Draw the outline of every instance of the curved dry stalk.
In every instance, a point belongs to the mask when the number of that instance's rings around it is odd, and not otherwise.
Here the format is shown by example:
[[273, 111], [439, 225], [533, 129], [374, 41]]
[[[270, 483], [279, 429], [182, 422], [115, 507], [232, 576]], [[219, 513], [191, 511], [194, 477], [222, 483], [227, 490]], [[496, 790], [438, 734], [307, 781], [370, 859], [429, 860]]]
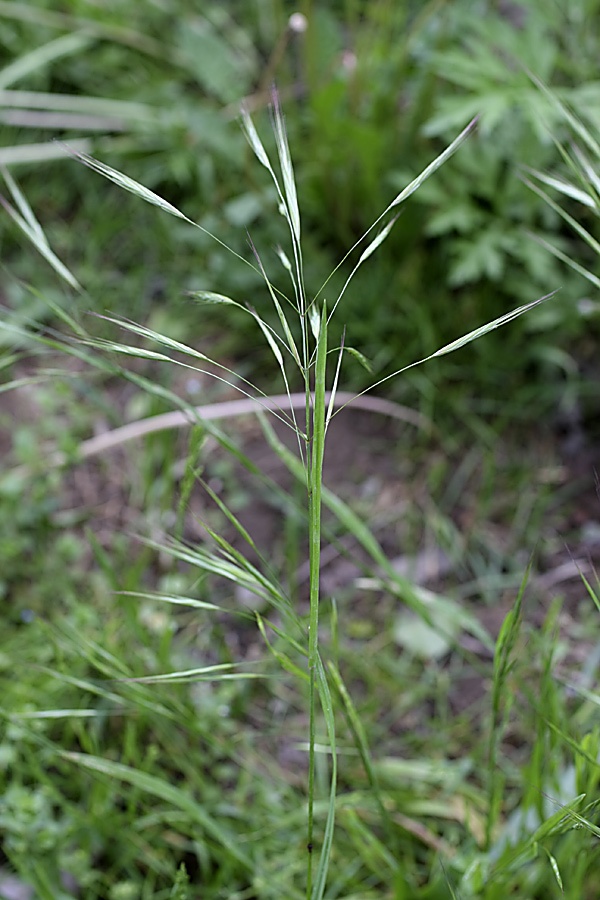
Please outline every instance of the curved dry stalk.
[[[141, 419], [102, 433], [81, 443], [76, 451], [75, 460], [83, 460], [100, 454], [137, 438], [164, 430], [191, 426], [198, 420], [217, 420], [277, 409], [291, 409], [304, 408], [307, 395], [303, 392], [254, 399], [248, 398], [197, 406], [188, 411], [178, 410]], [[351, 405], [355, 408], [377, 413], [400, 420], [426, 431], [432, 431], [433, 425], [425, 416], [407, 407], [386, 399], [367, 396], [356, 396], [349, 392], [337, 392], [334, 398], [334, 407]], [[58, 451], [48, 455], [45, 461], [48, 468], [59, 467], [74, 459], [62, 452]], [[22, 478], [33, 474], [33, 469], [29, 464], [13, 468], [10, 473], [13, 477]], [[331, 391], [325, 393], [325, 403], [331, 400]]]

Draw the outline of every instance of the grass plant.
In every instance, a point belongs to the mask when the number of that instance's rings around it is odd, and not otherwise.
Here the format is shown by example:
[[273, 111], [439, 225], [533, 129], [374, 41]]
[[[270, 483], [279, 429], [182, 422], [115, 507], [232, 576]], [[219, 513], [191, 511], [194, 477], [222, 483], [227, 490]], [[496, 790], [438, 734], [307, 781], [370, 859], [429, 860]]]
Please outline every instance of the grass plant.
[[[470, 366], [486, 389], [486, 423], [492, 428], [526, 405], [532, 370], [538, 373], [536, 405], [541, 421], [554, 413], [571, 347], [585, 337], [585, 324], [561, 297], [586, 288], [576, 270], [564, 270], [534, 242], [522, 241], [523, 226], [560, 245], [566, 226], [513, 176], [514, 159], [541, 171], [555, 152], [539, 123], [538, 111], [544, 104], [521, 67], [523, 63], [553, 85], [581, 116], [594, 115], [597, 99], [594, 41], [583, 24], [598, 12], [598, 3], [578, 0], [566, 11], [538, 1], [517, 12], [490, 1], [391, 5], [387, 0], [303, 7], [305, 29], [293, 30], [290, 17], [299, 10], [288, 0], [195, 4], [130, 0], [92, 10], [86, 0], [66, 0], [59, 12], [50, 1], [0, 3], [0, 42], [7, 63], [0, 76], [1, 161], [17, 173], [60, 258], [78, 272], [99, 312], [120, 310], [119, 289], [126, 282], [133, 318], [147, 323], [182, 339], [194, 320], [193, 305], [179, 302], [181, 287], [197, 290], [201, 270], [203, 287], [233, 296], [250, 293], [263, 320], [278, 322], [263, 293], [260, 271], [227, 265], [216, 244], [127, 203], [115, 186], [94, 190], [82, 169], [64, 177], [59, 140], [106, 161], [177, 205], [189, 202], [202, 224], [251, 261], [244, 234], [249, 227], [260, 247], [284, 242], [283, 219], [266, 216], [275, 189], [254, 175], [242, 135], [230, 125], [244, 96], [258, 118], [267, 106], [270, 83], [276, 79], [286, 100], [305, 225], [305, 282], [310, 295], [317, 292], [322, 274], [364, 232], [388, 195], [400, 189], [479, 110], [482, 116], [478, 136], [406, 211], [368, 268], [359, 269], [346, 295], [345, 321], [376, 372], [390, 373], [401, 353], [415, 359], [452, 340], [456, 315], [465, 321], [483, 321], [560, 283], [566, 288], [558, 301], [514, 326], [509, 337], [474, 346], [458, 360], [445, 359], [425, 377], [410, 376], [394, 383], [395, 399], [429, 405], [437, 397], [438, 413], [454, 402], [476, 427], [482, 416], [461, 393], [464, 370]], [[206, 318], [231, 356], [252, 337], [252, 321], [232, 307], [233, 328], [219, 332], [219, 311], [207, 311]], [[30, 280], [11, 221], [4, 219], [3, 256], [24, 282]], [[40, 316], [43, 308], [17, 280], [10, 284], [9, 304], [23, 315]], [[369, 380], [359, 365], [346, 369], [346, 385], [365, 387]], [[499, 385], [511, 382], [511, 408], [495, 401]], [[361, 298], [373, 288], [384, 301], [365, 311]], [[272, 363], [267, 346], [257, 366]], [[135, 214], [136, 230], [126, 227]]]
[[[283, 213], [289, 226], [294, 262], [292, 266], [283, 250], [279, 251], [280, 259], [292, 278], [294, 301], [284, 298], [297, 313], [300, 339], [298, 348], [276, 290], [268, 279], [258, 253], [256, 259], [267, 285], [282, 327], [279, 335], [251, 309], [279, 365], [285, 387], [289, 395], [288, 377], [280, 345], [300, 369], [306, 392], [305, 426], [301, 427], [296, 420], [293, 403], [289, 404], [290, 416], [283, 410], [276, 412], [295, 430], [308, 497], [308, 525], [310, 584], [308, 637], [309, 741], [307, 852], [307, 897], [319, 900], [324, 895], [334, 830], [337, 774], [337, 755], [333, 706], [326, 672], [319, 650], [320, 571], [322, 479], [326, 429], [334, 412], [334, 400], [344, 347], [343, 338], [340, 345], [336, 372], [328, 407], [325, 402], [328, 324], [345, 290], [345, 285], [329, 313], [325, 302], [319, 307], [316, 300], [309, 301], [305, 294], [298, 202], [283, 116], [275, 95], [273, 109], [281, 185], [248, 112], [243, 113], [244, 131], [257, 157], [273, 178]], [[219, 572], [240, 584], [247, 585], [267, 598], [296, 625], [300, 624], [282, 589], [265, 578], [225, 540], [212, 533], [227, 562], [195, 552], [187, 554], [196, 565]], [[321, 847], [317, 869], [313, 877], [313, 852], [316, 843], [314, 819], [315, 796], [317, 696], [325, 719], [331, 757], [331, 775], [327, 819], [319, 843]], [[179, 210], [142, 186], [101, 163], [78, 155], [89, 166], [129, 190], [173, 215], [191, 222]], [[429, 167], [398, 195], [375, 223], [374, 227], [408, 196], [454, 152], [472, 128], [473, 123]], [[123, 321], [122, 327], [194, 358], [207, 359], [189, 347]], [[168, 359], [165, 354], [107, 341], [101, 345], [110, 350], [144, 357]], [[391, 219], [362, 252], [352, 274], [385, 240], [395, 220]], [[207, 302], [238, 305], [223, 295], [198, 292], [195, 298]], [[464, 339], [465, 343], [477, 336], [475, 332]], [[450, 346], [439, 352], [448, 352], [455, 347]], [[172, 548], [172, 552], [181, 553], [185, 551]]]
[[[207, 522], [211, 545], [147, 536], [145, 545], [207, 578], [217, 576], [253, 596], [254, 615], [245, 608], [234, 613], [241, 623], [253, 622], [284, 679], [231, 656], [215, 622], [202, 644], [203, 665], [189, 665], [185, 629], [199, 639], [191, 618], [178, 640], [172, 640], [171, 609], [202, 612], [219, 620], [227, 611], [216, 595], [192, 596], [173, 590], [143, 590], [136, 575], [115, 607], [109, 595], [87, 607], [74, 599], [68, 620], [32, 626], [47, 636], [46, 659], [26, 683], [11, 677], [2, 710], [8, 729], [2, 746], [9, 757], [18, 738], [24, 749], [21, 779], [11, 783], [0, 810], [7, 857], [43, 897], [55, 896], [65, 868], [92, 897], [167, 897], [182, 856], [196, 863], [192, 879], [207, 897], [379, 897], [503, 897], [515, 891], [542, 898], [551, 882], [559, 891], [582, 891], [593, 882], [595, 851], [573, 869], [573, 842], [583, 849], [594, 834], [595, 746], [585, 706], [578, 709], [580, 738], [565, 733], [565, 697], [554, 678], [550, 655], [541, 671], [543, 709], [532, 696], [514, 697], [529, 677], [518, 664], [523, 588], [495, 646], [489, 749], [455, 759], [430, 735], [407, 737], [408, 760], [387, 752], [386, 727], [356, 699], [343, 669], [364, 682], [393, 718], [395, 708], [416, 709], [431, 688], [444, 718], [444, 669], [428, 654], [421, 668], [416, 657], [385, 655], [370, 672], [368, 647], [376, 655], [377, 634], [368, 641], [362, 663], [343, 637], [344, 620], [321, 594], [321, 547], [337, 538], [321, 515], [326, 506], [368, 555], [371, 584], [412, 609], [422, 621], [426, 644], [436, 635], [453, 654], [453, 678], [466, 665], [482, 666], [460, 647], [464, 632], [489, 654], [494, 644], [473, 613], [452, 599], [420, 589], [394, 569], [374, 535], [351, 508], [322, 484], [326, 435], [340, 407], [336, 400], [345, 353], [352, 353], [342, 328], [331, 340], [349, 280], [390, 235], [397, 208], [460, 147], [474, 123], [397, 196], [353, 249], [359, 257], [334, 301], [306, 295], [298, 199], [283, 115], [275, 96], [273, 114], [279, 175], [247, 112], [243, 113], [244, 132], [258, 160], [270, 173], [290, 235], [291, 253], [276, 252], [292, 288], [291, 298], [279, 289], [256, 250], [254, 266], [266, 283], [279, 327], [232, 298], [210, 291], [196, 291], [195, 301], [241, 310], [254, 319], [276, 360], [288, 400], [274, 407], [271, 396], [189, 344], [123, 318], [104, 316], [101, 325], [123, 329], [130, 342], [94, 337], [62, 309], [56, 312], [73, 331], [74, 341], [14, 325], [13, 338], [70, 353], [178, 406], [196, 426], [182, 488], [180, 513], [187, 502], [204, 435], [211, 435], [249, 469], [257, 468], [205, 417], [161, 384], [113, 361], [125, 357], [213, 376], [264, 407], [263, 428], [267, 442], [307, 493], [302, 516], [310, 554], [307, 609], [293, 599], [248, 530], [208, 483], [208, 491], [237, 543]], [[244, 720], [269, 708], [260, 683], [267, 677], [306, 745], [309, 766], [292, 788], [289, 775], [273, 755], [274, 779], [264, 779], [264, 749]], [[519, 785], [518, 766], [500, 756], [503, 734], [523, 728], [515, 711], [526, 720], [533, 708], [539, 722], [529, 774], [533, 787], [511, 817], [504, 798]], [[8, 175], [9, 213], [72, 289], [78, 283], [53, 253], [16, 181]], [[81, 161], [114, 183], [206, 234], [207, 229], [142, 185], [105, 164], [75, 152]], [[396, 374], [457, 349], [528, 311], [545, 296], [472, 331], [421, 360], [401, 367]], [[298, 368], [304, 387], [304, 417], [297, 416], [290, 386], [289, 366]], [[107, 809], [111, 810], [110, 828], [128, 836], [121, 850], [108, 853]], [[297, 452], [291, 452], [268, 422], [267, 414], [293, 433]], [[116, 717], [123, 718], [122, 743], [101, 752]], [[569, 792], [567, 754], [577, 758], [580, 794]], [[99, 571], [115, 583], [114, 565], [95, 543]], [[30, 658], [17, 635], [5, 658]], [[246, 691], [248, 710], [237, 715], [231, 708]], [[550, 620], [540, 651], [556, 641]], [[69, 787], [74, 767], [91, 776]], [[74, 837], [81, 828], [86, 836], [74, 860]], [[550, 809], [541, 798], [554, 788], [557, 803]], [[128, 785], [127, 798], [114, 804], [121, 790], [114, 785]], [[460, 721], [451, 740], [465, 740]], [[103, 873], [97, 846], [110, 861]], [[80, 804], [85, 790], [90, 791], [86, 814]], [[397, 683], [411, 685], [398, 701]], [[40, 828], [48, 850], [39, 855]], [[177, 891], [192, 890], [179, 875]], [[227, 786], [228, 799], [220, 795], [219, 781]], [[370, 751], [379, 738], [383, 753]], [[371, 741], [363, 722], [371, 718]], [[289, 676], [297, 683], [290, 696]]]

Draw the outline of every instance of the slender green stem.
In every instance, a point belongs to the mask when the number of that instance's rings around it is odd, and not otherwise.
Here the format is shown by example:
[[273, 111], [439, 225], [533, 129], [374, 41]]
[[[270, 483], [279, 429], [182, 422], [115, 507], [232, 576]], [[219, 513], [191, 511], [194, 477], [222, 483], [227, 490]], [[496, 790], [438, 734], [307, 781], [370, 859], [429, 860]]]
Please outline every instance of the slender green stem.
[[313, 407], [309, 481], [309, 514], [310, 604], [309, 627], [310, 716], [309, 761], [308, 834], [307, 840], [308, 848], [307, 900], [311, 898], [312, 884], [313, 808], [314, 804], [315, 750], [315, 679], [318, 656], [319, 585], [320, 563], [322, 470], [323, 466], [325, 431], [325, 390], [327, 346], [327, 320], [326, 305], [324, 303], [317, 342], [314, 401]]

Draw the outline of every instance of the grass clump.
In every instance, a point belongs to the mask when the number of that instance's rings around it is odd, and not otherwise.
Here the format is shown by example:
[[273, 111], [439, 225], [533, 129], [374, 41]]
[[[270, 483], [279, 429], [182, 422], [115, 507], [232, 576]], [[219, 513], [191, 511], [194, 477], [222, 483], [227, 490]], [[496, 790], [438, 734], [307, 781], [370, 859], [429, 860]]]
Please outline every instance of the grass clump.
[[[416, 897], [503, 897], [516, 892], [542, 898], [551, 889], [586, 892], [593, 883], [596, 827], [593, 822], [597, 738], [590, 724], [591, 691], [577, 709], [577, 738], [565, 733], [564, 720], [576, 721], [553, 671], [551, 654], [536, 672], [538, 653], [558, 644], [552, 615], [540, 639], [521, 626], [524, 585], [495, 642], [471, 610], [448, 596], [420, 588], [393, 566], [378, 540], [352, 507], [323, 485], [326, 439], [341, 406], [338, 393], [345, 354], [351, 353], [343, 328], [334, 332], [347, 285], [360, 267], [381, 247], [394, 226], [396, 209], [457, 150], [474, 126], [474, 121], [398, 195], [352, 249], [360, 252], [350, 275], [332, 302], [306, 293], [299, 204], [283, 115], [275, 95], [272, 110], [279, 173], [246, 111], [242, 116], [244, 132], [259, 162], [269, 171], [290, 236], [290, 251], [276, 250], [292, 295], [281, 292], [255, 248], [254, 269], [266, 283], [276, 325], [228, 295], [196, 290], [194, 301], [240, 310], [254, 320], [276, 361], [285, 392], [274, 409], [271, 396], [195, 346], [124, 318], [102, 317], [102, 328], [120, 328], [127, 338], [94, 337], [66, 312], [56, 311], [74, 331], [71, 344], [55, 334], [14, 326], [24, 345], [64, 351], [179, 407], [193, 426], [173, 536], [144, 534], [145, 548], [174, 562], [156, 591], [148, 587], [139, 569], [116, 597], [110, 590], [115, 568], [97, 541], [91, 541], [99, 571], [85, 603], [75, 597], [63, 618], [33, 621], [28, 632], [16, 630], [5, 656], [4, 755], [17, 774], [7, 774], [2, 813], [6, 860], [45, 897], [67, 890], [66, 873], [91, 897], [169, 897], [201, 892], [203, 897]], [[268, 486], [309, 547], [307, 595], [291, 590], [246, 526], [202, 471], [209, 439]], [[158, 372], [165, 362], [195, 375], [215, 377], [256, 405], [267, 444], [305, 493], [286, 497], [231, 439], [163, 384]], [[380, 592], [382, 610], [368, 611], [378, 627], [350, 641], [344, 633], [345, 610], [322, 592], [321, 552], [345, 531], [362, 551], [366, 588]], [[112, 167], [75, 152], [92, 170], [180, 220], [210, 234], [170, 202]], [[447, 687], [468, 671], [492, 685], [491, 722], [481, 693], [466, 716], [451, 716]], [[187, 540], [180, 527], [197, 477], [216, 506], [205, 525], [210, 540]], [[48, 261], [75, 288], [75, 281], [51, 252], [16, 182], [9, 177], [10, 209]], [[545, 297], [523, 305], [397, 371], [394, 375], [469, 344], [541, 303]], [[533, 789], [522, 792], [522, 756], [501, 753], [509, 732], [519, 752], [526, 745], [532, 714], [537, 725], [528, 774]], [[297, 370], [305, 395], [300, 415], [292, 398], [290, 368]], [[473, 728], [490, 733], [465, 753]], [[231, 635], [247, 652], [234, 659]], [[573, 845], [589, 854], [574, 864]], [[25, 750], [17, 763], [13, 746], [18, 739]], [[134, 366], [155, 366], [151, 379]], [[419, 721], [427, 702], [437, 711]], [[415, 615], [400, 618], [399, 602]], [[527, 683], [539, 686], [542, 707]], [[292, 436], [292, 451], [281, 435]]]

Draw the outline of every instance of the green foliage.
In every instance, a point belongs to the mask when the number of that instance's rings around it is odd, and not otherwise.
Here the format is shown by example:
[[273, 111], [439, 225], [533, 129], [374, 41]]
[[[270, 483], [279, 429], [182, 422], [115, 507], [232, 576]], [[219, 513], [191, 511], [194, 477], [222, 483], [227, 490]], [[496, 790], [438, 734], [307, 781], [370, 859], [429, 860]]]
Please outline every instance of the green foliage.
[[[0, 3], [1, 40], [18, 51], [0, 76], [5, 89], [24, 78], [61, 117], [67, 134], [84, 111], [105, 132], [95, 149], [112, 161], [127, 154], [128, 164], [118, 168], [89, 156], [90, 144], [74, 146], [75, 155], [106, 179], [88, 201], [94, 214], [69, 249], [59, 227], [47, 240], [38, 221], [69, 209], [71, 186], [59, 178], [57, 198], [45, 202], [34, 171], [19, 183], [8, 173], [6, 212], [70, 287], [95, 287], [112, 270], [120, 293], [132, 292], [174, 259], [168, 278], [181, 278], [204, 313], [257, 326], [287, 391], [270, 412], [297, 444], [295, 456], [265, 419], [266, 441], [307, 495], [303, 508], [175, 390], [165, 370], [192, 374], [269, 401], [254, 385], [255, 370], [216, 362], [170, 309], [162, 321], [146, 293], [115, 317], [103, 288], [95, 299], [104, 313], [87, 329], [71, 311], [71, 297], [29, 293], [29, 306], [7, 315], [5, 371], [10, 372], [20, 352], [60, 352], [147, 391], [137, 414], [175, 404], [196, 424], [182, 468], [169, 433], [154, 434], [132, 468], [132, 499], [149, 504], [140, 549], [61, 529], [70, 523], [56, 514], [59, 477], [35, 478], [44, 425], [15, 430], [18, 469], [2, 479], [2, 601], [16, 602], [1, 655], [0, 821], [3, 860], [44, 899], [80, 893], [93, 900], [300, 897], [499, 898], [598, 894], [597, 804], [598, 767], [597, 691], [556, 678], [557, 665], [572, 669], [560, 646], [556, 603], [542, 626], [527, 622], [524, 581], [495, 644], [464, 597], [420, 589], [394, 567], [361, 512], [322, 485], [326, 434], [334, 418], [342, 360], [369, 351], [377, 383], [470, 344], [519, 317], [549, 295], [545, 245], [525, 250], [513, 217], [532, 228], [544, 214], [508, 170], [516, 155], [526, 163], [546, 137], [537, 117], [572, 127], [587, 147], [558, 145], [575, 181], [533, 169], [532, 178], [595, 211], [597, 183], [587, 127], [533, 81], [515, 59], [551, 80], [560, 76], [568, 102], [579, 111], [585, 92], [571, 85], [594, 57], [576, 5], [566, 18], [535, 3], [521, 25], [510, 18], [520, 11], [481, 2], [474, 20], [464, 5], [357, 3], [323, 12], [305, 4], [310, 28], [295, 57], [282, 3], [269, 15], [239, 3], [191, 14], [186, 4], [115, 4], [103, 10], [72, 0], [58, 13], [51, 4]], [[274, 101], [274, 147], [262, 141], [247, 110], [242, 116], [245, 136], [274, 183], [240, 190], [245, 157], [221, 110], [247, 93], [261, 107], [261, 83], [271, 70], [306, 88], [289, 125], [300, 151], [294, 168], [309, 211], [301, 229], [296, 183], [282, 112]], [[217, 484], [235, 478], [242, 466], [295, 526], [286, 537], [290, 568], [298, 568], [291, 542], [307, 538], [310, 564], [306, 596], [293, 586], [275, 546], [265, 552]], [[320, 559], [322, 545], [341, 551], [348, 535], [364, 577], [324, 617]], [[484, 104], [478, 135], [448, 164], [469, 128], [437, 155], [427, 141]], [[281, 239], [281, 224], [289, 228], [291, 251], [276, 250], [292, 295], [283, 294], [255, 249]], [[170, 214], [163, 232], [150, 215], [123, 240], [129, 213], [121, 188]], [[541, 191], [551, 211], [544, 225], [560, 242], [564, 222], [596, 252], [591, 231]], [[341, 270], [322, 285], [315, 275], [325, 256], [364, 246], [345, 281]], [[212, 503], [203, 516], [207, 538], [185, 536], [197, 478]], [[450, 692], [466, 675], [484, 686], [480, 698], [461, 713], [450, 711]], [[561, 311], [537, 322], [523, 365], [543, 352], [551, 328], [566, 321]], [[76, 460], [78, 440], [65, 426], [49, 463]], [[92, 423], [86, 391], [84, 403], [69, 395], [67, 411], [86, 432]], [[426, 525], [452, 545], [455, 524], [434, 508]], [[174, 257], [191, 244], [182, 229], [190, 224], [202, 278]], [[388, 218], [417, 188], [425, 201], [414, 217]], [[261, 237], [249, 249], [227, 229], [251, 223]], [[428, 245], [415, 233], [427, 204], [435, 204]], [[296, 414], [290, 393], [296, 377], [306, 392], [305, 418]], [[465, 486], [465, 459], [448, 480], [446, 498]], [[336, 321], [342, 312], [362, 350], [348, 348]], [[594, 273], [559, 250], [553, 256], [593, 282]], [[10, 94], [5, 103], [36, 110], [42, 99]], [[263, 68], [257, 46], [278, 37], [280, 42]], [[224, 260], [217, 232], [235, 253], [241, 275]], [[97, 265], [103, 228], [113, 266]], [[467, 291], [465, 306], [447, 304], [448, 288]], [[495, 572], [478, 561], [477, 593]], [[60, 320], [78, 340], [69, 342], [48, 328]], [[16, 271], [24, 267], [8, 234], [5, 247]], [[93, 177], [81, 166], [72, 180], [81, 190]], [[136, 78], [126, 62], [135, 52], [146, 79]], [[29, 578], [37, 602], [25, 605], [20, 592]], [[372, 281], [362, 280], [366, 260], [379, 264]], [[395, 311], [387, 302], [400, 283], [405, 291]], [[519, 261], [514, 284], [505, 275], [509, 260]], [[87, 246], [85, 279], [74, 259]], [[583, 40], [580, 59], [571, 58], [574, 36]], [[401, 143], [403, 171], [391, 162]], [[469, 307], [469, 331], [456, 325]], [[399, 79], [405, 116], [397, 117]], [[442, 79], [461, 91], [440, 93]], [[123, 280], [132, 257], [137, 271]], [[506, 131], [511, 153], [497, 139]], [[267, 301], [253, 297], [260, 282]]]
[[189, 882], [189, 878], [184, 863], [182, 863], [178, 870], [174, 886], [170, 896], [171, 900], [189, 900], [189, 894], [188, 890]]
[[[440, 142], [480, 113], [479, 135], [403, 215], [369, 273], [358, 273], [344, 304], [344, 319], [354, 344], [383, 376], [400, 360], [422, 356], [457, 337], [457, 320], [482, 321], [561, 286], [557, 300], [512, 329], [510, 355], [491, 337], [468, 357], [481, 385], [492, 388], [500, 377], [516, 391], [538, 371], [549, 398], [537, 406], [541, 416], [551, 407], [565, 369], [553, 347], [573, 353], [589, 324], [573, 304], [586, 296], [585, 280], [524, 235], [524, 228], [570, 256], [564, 222], [521, 184], [514, 169], [517, 163], [540, 171], [558, 159], [549, 132], [561, 121], [530, 80], [529, 71], [554, 87], [588, 123], [597, 121], [599, 105], [593, 33], [586, 25], [599, 9], [592, 0], [578, 0], [567, 8], [536, 2], [522, 7], [489, 2], [415, 5], [374, 2], [322, 7], [306, 3], [307, 31], [293, 30], [288, 17], [297, 10], [286, 2], [210, 5], [192, 11], [187, 3], [116, 3], [101, 11], [72, 0], [58, 13], [51, 4], [1, 3], [0, 38], [9, 61], [2, 83], [5, 119], [0, 160], [18, 168], [24, 191], [48, 228], [50, 244], [103, 311], [119, 308], [119, 292], [126, 290], [131, 317], [160, 316], [160, 327], [181, 336], [195, 313], [181, 291], [214, 290], [248, 299], [266, 321], [272, 321], [256, 275], [228, 265], [215, 243], [170, 227], [150, 211], [136, 211], [110, 186], [91, 188], [83, 173], [64, 160], [31, 165], [64, 154], [55, 136], [79, 151], [95, 154], [198, 218], [197, 222], [251, 260], [243, 229], [250, 228], [255, 246], [283, 243], [282, 221], [270, 215], [276, 201], [272, 186], [248, 172], [248, 157], [238, 130], [230, 125], [244, 96], [260, 116], [274, 78], [284, 95], [305, 219], [306, 291], [317, 292], [320, 272], [333, 266], [388, 202], [440, 149]], [[248, 339], [250, 322], [234, 311], [225, 334], [216, 310], [205, 321], [234, 356]], [[12, 232], [5, 233], [3, 254], [15, 273], [25, 275]], [[357, 387], [366, 383], [359, 364], [347, 375]], [[452, 366], [444, 365], [432, 379], [453, 379]], [[257, 357], [256, 367], [271, 365], [266, 353]], [[396, 390], [414, 395], [416, 381]], [[22, 310], [22, 297], [11, 301]]]
[[456, 289], [491, 283], [496, 298], [524, 297], [532, 285], [561, 285], [561, 299], [537, 318], [532, 316], [520, 326], [535, 334], [529, 352], [538, 355], [542, 349], [535, 343], [541, 331], [558, 328], [571, 336], [580, 336], [588, 324], [574, 312], [573, 304], [586, 290], [581, 278], [560, 268], [524, 235], [524, 230], [535, 231], [544, 241], [563, 243], [564, 224], [523, 191], [515, 172], [515, 163], [542, 169], [557, 159], [552, 137], [565, 132], [556, 107], [536, 85], [531, 76], [556, 86], [557, 94], [589, 122], [597, 122], [600, 111], [600, 88], [591, 69], [591, 43], [585, 27], [590, 4], [576, 3], [568, 9], [539, 3], [489, 16], [488, 4], [480, 3], [480, 15], [456, 15], [457, 41], [435, 55], [433, 63], [437, 76], [455, 88], [452, 92], [438, 94], [435, 113], [425, 126], [425, 134], [442, 136], [466, 121], [474, 110], [481, 112], [478, 138], [457, 161], [451, 178], [447, 173], [419, 197], [435, 211], [425, 227], [431, 236], [444, 238], [444, 248], [449, 261], [448, 284]]

